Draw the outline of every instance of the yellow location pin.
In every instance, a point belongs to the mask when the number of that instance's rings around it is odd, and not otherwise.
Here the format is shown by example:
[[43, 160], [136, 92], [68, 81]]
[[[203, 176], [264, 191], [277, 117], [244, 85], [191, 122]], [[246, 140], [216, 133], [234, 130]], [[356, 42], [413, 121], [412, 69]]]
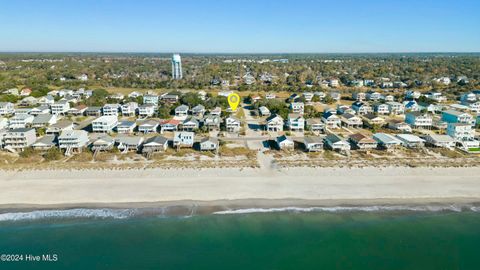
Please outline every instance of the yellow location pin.
[[232, 93], [228, 95], [227, 99], [229, 104], [232, 111], [236, 111], [237, 108], [240, 102], [240, 98], [238, 94], [234, 93]]

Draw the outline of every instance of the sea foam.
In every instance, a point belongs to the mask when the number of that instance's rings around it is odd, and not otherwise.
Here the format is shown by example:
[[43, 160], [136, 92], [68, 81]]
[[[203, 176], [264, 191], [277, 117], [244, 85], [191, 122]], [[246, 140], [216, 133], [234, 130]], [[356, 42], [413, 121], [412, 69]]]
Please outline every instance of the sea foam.
[[401, 211], [426, 212], [438, 212], [442, 211], [457, 212], [467, 211], [480, 212], [480, 207], [469, 205], [426, 205], [418, 206], [396, 205], [386, 205], [384, 206], [346, 206], [324, 207], [292, 207], [270, 208], [254, 208], [234, 209], [214, 212], [213, 214], [221, 215], [230, 214], [239, 214], [262, 213], [287, 212], [297, 213], [308, 212], [378, 212]]
[[96, 218], [105, 219], [109, 218], [114, 219], [123, 219], [128, 218], [136, 214], [136, 209], [66, 209], [64, 210], [39, 210], [28, 212], [24, 212], [4, 213], [0, 214], [0, 221], [25, 221], [29, 220], [50, 219], [73, 218]]

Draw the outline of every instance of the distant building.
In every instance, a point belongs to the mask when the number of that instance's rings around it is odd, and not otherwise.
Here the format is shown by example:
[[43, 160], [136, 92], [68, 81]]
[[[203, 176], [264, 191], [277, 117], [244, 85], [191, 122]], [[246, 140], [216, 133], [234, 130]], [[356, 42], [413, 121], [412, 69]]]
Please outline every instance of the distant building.
[[183, 78], [182, 67], [181, 58], [179, 54], [174, 54], [172, 57], [172, 75], [173, 79], [178, 80], [182, 79]]

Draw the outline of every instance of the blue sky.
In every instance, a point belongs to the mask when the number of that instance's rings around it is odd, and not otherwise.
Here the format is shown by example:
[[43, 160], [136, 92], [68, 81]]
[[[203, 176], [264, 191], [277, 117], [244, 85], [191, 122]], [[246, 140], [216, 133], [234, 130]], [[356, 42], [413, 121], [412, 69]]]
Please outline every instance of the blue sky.
[[0, 0], [0, 51], [33, 51], [120, 52], [270, 53], [387, 52], [480, 52], [480, 0], [362, 0], [339, 0], [335, 1], [313, 0], [195, 0], [166, 1], [134, 0]]

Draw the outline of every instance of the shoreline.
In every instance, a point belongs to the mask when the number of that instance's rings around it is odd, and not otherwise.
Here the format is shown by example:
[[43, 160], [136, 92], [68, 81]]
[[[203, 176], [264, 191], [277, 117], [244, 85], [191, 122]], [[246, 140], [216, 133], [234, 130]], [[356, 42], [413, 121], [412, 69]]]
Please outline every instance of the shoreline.
[[356, 168], [295, 168], [284, 169], [253, 169], [249, 168], [237, 169], [149, 169], [145, 170], [111, 171], [86, 170], [80, 171], [0, 171], [0, 212], [7, 210], [93, 208], [139, 208], [194, 205], [209, 208], [221, 209], [262, 207], [267, 208], [295, 206], [310, 207], [325, 206], [406, 205], [455, 204], [468, 204], [480, 202], [480, 168], [412, 168], [408, 167]]

